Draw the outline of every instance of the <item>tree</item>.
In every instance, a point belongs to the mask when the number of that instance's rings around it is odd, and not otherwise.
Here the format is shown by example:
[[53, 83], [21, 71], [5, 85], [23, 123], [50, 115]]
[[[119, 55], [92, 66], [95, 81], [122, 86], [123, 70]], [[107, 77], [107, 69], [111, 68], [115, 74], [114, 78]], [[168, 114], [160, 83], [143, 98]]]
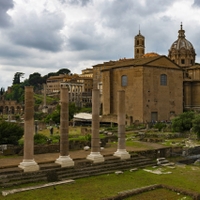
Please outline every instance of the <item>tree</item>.
[[66, 68], [62, 68], [64, 69], [61, 69], [56, 72], [52, 72], [48, 73], [47, 77], [54, 76], [59, 76], [61, 74], [69, 74], [72, 72], [68, 69]]
[[65, 68], [61, 69], [57, 71], [57, 75], [62, 74], [70, 74], [71, 71], [68, 69]]
[[[46, 116], [48, 117], [45, 118], [45, 122], [49, 123], [50, 121], [54, 121], [52, 122], [59, 124], [60, 122], [60, 105], [56, 106], [58, 107], [50, 114]], [[69, 103], [69, 122], [72, 118], [73, 119], [74, 114], [78, 112], [79, 108], [77, 107], [76, 107], [75, 103]]]
[[29, 75], [29, 80], [28, 78], [29, 85], [34, 86], [34, 90], [36, 93], [40, 91], [42, 88], [42, 84], [46, 82], [45, 80], [44, 82], [44, 80], [40, 73], [36, 72], [34, 73]]
[[29, 75], [29, 84], [33, 86], [36, 86], [40, 84], [43, 84], [43, 78], [42, 78], [40, 73], [36, 72], [34, 73]]
[[69, 121], [73, 119], [74, 113], [75, 115], [78, 111], [79, 109], [80, 108], [76, 107], [75, 103], [69, 103]]
[[175, 131], [180, 132], [189, 131], [192, 127], [192, 121], [193, 121], [195, 117], [195, 113], [192, 111], [187, 111], [189, 112], [185, 112], [181, 114], [172, 120], [172, 129]]
[[8, 122], [2, 121], [4, 122], [0, 122], [0, 144], [14, 144], [14, 145], [18, 144], [18, 141], [23, 135], [24, 130], [23, 129], [21, 126], [15, 123]]
[[18, 84], [20, 84], [20, 78], [25, 74], [21, 72], [16, 72], [13, 79], [13, 85]]
[[8, 100], [16, 100], [18, 102], [23, 102], [24, 98], [24, 87], [20, 84], [16, 84], [12, 86], [11, 91], [11, 92], [5, 95], [5, 99]]
[[58, 105], [54, 111], [50, 114], [46, 116], [45, 121], [47, 123], [51, 122], [51, 121], [57, 124], [61, 123], [60, 122], [60, 105]]
[[5, 89], [2, 87], [1, 86], [0, 92], [0, 96], [1, 96], [5, 93]]

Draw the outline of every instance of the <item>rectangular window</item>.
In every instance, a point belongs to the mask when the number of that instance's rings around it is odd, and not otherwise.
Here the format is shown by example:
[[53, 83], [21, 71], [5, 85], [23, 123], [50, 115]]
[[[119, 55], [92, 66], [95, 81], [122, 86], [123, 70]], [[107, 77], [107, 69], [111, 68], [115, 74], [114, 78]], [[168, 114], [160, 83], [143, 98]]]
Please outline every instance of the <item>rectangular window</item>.
[[160, 77], [160, 85], [167, 85], [167, 75], [165, 74], [161, 74]]
[[181, 59], [181, 64], [185, 64], [185, 59]]
[[126, 74], [125, 76], [124, 74], [121, 78], [121, 85], [124, 86], [122, 87], [127, 86], [127, 82], [128, 82]]

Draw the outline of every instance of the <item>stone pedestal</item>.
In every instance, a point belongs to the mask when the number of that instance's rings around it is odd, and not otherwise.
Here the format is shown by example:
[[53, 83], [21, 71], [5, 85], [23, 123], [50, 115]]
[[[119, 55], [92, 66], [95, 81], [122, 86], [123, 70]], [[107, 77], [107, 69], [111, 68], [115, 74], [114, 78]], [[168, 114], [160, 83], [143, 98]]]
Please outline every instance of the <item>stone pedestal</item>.
[[118, 149], [113, 155], [117, 157], [120, 157], [122, 159], [129, 159], [130, 158], [130, 154], [125, 150], [127, 149]]
[[38, 171], [39, 170], [39, 166], [34, 160], [33, 158], [32, 160], [30, 159], [31, 160], [25, 159], [24, 158], [23, 162], [21, 162], [18, 166], [18, 167], [23, 169], [25, 171], [23, 172], [27, 172]]
[[105, 159], [104, 158], [100, 153], [100, 146], [99, 129], [99, 109], [100, 101], [99, 90], [97, 89], [93, 89], [92, 92], [92, 129], [91, 146], [91, 153], [87, 157], [88, 160], [92, 160], [94, 163], [103, 162], [104, 162]]
[[31, 171], [35, 171], [39, 170], [39, 165], [35, 162], [33, 157], [34, 153], [34, 130], [35, 132], [34, 125], [34, 104], [33, 91], [33, 87], [31, 86], [26, 86], [25, 89], [25, 109], [24, 128], [24, 157], [23, 162], [20, 163], [18, 167], [23, 169], [25, 173], [26, 172]]
[[116, 152], [115, 151], [114, 156], [120, 157], [122, 159], [128, 159], [130, 158], [130, 154], [126, 151], [125, 144], [126, 140], [125, 142], [125, 91], [118, 91], [117, 97], [118, 99], [117, 109], [118, 111], [118, 143], [118, 148]]
[[94, 163], [98, 163], [103, 162], [105, 161], [104, 157], [99, 153], [101, 152], [91, 152], [87, 157], [88, 160], [92, 160]]
[[74, 166], [74, 161], [69, 157], [71, 156], [59, 156], [59, 158], [54, 162], [61, 165], [61, 167], [65, 167]]
[[69, 130], [69, 94], [68, 89], [66, 86], [62, 86], [61, 88], [60, 99], [61, 106], [60, 121], [60, 154], [59, 158], [54, 162], [60, 164], [62, 168], [63, 167], [74, 166], [74, 161], [70, 158], [69, 153], [69, 144], [68, 140]]

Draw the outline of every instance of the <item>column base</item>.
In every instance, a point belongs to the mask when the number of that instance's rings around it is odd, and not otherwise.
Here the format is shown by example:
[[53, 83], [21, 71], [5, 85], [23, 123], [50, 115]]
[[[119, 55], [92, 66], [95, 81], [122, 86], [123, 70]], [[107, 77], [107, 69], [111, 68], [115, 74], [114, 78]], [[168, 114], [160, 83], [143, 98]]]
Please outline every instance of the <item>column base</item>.
[[35, 159], [25, 159], [17, 166], [20, 168], [24, 170], [24, 172], [26, 172], [39, 171], [40, 167], [39, 166], [34, 160]]
[[71, 156], [59, 156], [59, 158], [54, 162], [61, 165], [61, 167], [67, 167], [74, 166], [74, 161], [69, 157]]
[[99, 153], [101, 152], [91, 152], [90, 155], [87, 156], [88, 161], [89, 160], [91, 160], [95, 163], [105, 162], [103, 161], [105, 161], [104, 157]]
[[125, 150], [127, 149], [118, 149], [113, 155], [117, 157], [120, 157], [122, 159], [129, 159], [131, 157], [130, 154]]

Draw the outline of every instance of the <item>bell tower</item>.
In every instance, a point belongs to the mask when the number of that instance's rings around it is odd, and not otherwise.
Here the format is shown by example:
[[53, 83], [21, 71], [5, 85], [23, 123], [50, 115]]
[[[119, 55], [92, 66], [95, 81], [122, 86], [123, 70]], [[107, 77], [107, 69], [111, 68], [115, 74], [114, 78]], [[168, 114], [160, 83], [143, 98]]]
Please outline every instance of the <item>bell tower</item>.
[[135, 36], [134, 45], [134, 56], [135, 60], [137, 58], [141, 58], [145, 53], [145, 37], [142, 35], [141, 34], [139, 29], [139, 34]]

